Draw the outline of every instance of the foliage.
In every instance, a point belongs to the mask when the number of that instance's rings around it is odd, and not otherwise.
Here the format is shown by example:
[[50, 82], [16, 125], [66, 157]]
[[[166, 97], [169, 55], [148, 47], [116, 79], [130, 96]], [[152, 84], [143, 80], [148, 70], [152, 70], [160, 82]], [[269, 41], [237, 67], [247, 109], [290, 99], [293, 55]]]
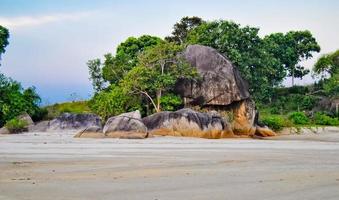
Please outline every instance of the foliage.
[[267, 46], [266, 50], [274, 55], [274, 57], [279, 59], [281, 65], [285, 67], [289, 74], [288, 75], [292, 77], [292, 87], [294, 84], [294, 78], [301, 78], [310, 72], [302, 66], [298, 64], [300, 61], [305, 60], [312, 58], [312, 53], [320, 51], [320, 47], [315, 39], [309, 31], [290, 31], [285, 34], [281, 33], [274, 33], [264, 37], [264, 42]]
[[294, 124], [299, 125], [305, 125], [309, 123], [309, 118], [302, 112], [294, 112], [290, 114], [289, 117], [289, 118]]
[[92, 85], [94, 90], [96, 93], [102, 90], [104, 86], [104, 82], [102, 72], [101, 66], [101, 62], [100, 59], [92, 59], [94, 60], [90, 60], [87, 62], [88, 70], [89, 68], [90, 80], [92, 81]]
[[339, 119], [337, 118], [333, 118], [325, 114], [318, 112], [316, 114], [315, 112], [314, 119], [314, 123], [318, 125], [324, 125], [339, 126]]
[[90, 113], [91, 111], [88, 105], [88, 102], [86, 101], [73, 101], [75, 102], [71, 102], [57, 103], [53, 105], [47, 106], [44, 108], [43, 109], [47, 110], [48, 113], [47, 118], [50, 119], [54, 118], [58, 116], [63, 113], [74, 113], [78, 114], [85, 113]]
[[190, 31], [195, 28], [202, 24], [204, 21], [200, 18], [195, 16], [191, 17], [185, 16], [187, 17], [184, 17], [178, 22], [174, 24], [173, 28], [172, 35], [165, 38], [165, 40], [170, 42], [174, 42], [178, 44], [182, 44], [186, 42], [186, 39], [189, 32]]
[[283, 130], [281, 129], [286, 126], [286, 123], [284, 118], [278, 115], [270, 115], [268, 116], [262, 117], [261, 122], [267, 126], [271, 128], [275, 131]]
[[140, 101], [137, 97], [129, 95], [120, 87], [115, 85], [111, 85], [109, 88], [99, 93], [98, 93], [90, 100], [89, 105], [90, 109], [95, 113], [99, 115], [102, 119], [107, 120], [109, 117], [120, 114], [127, 111], [132, 111], [138, 109], [140, 109]]
[[1, 56], [4, 52], [5, 54], [5, 47], [9, 44], [8, 40], [9, 36], [9, 32], [8, 29], [7, 29], [4, 27], [0, 25], [0, 59], [1, 61]]
[[157, 113], [161, 110], [161, 98], [163, 94], [170, 92], [176, 82], [180, 78], [192, 78], [197, 76], [197, 72], [182, 58], [178, 56], [178, 53], [182, 51], [182, 47], [173, 43], [166, 42], [162, 42], [157, 45], [143, 52], [139, 57], [138, 65], [128, 72], [122, 81], [121, 85], [127, 93], [136, 94], [144, 94], [152, 104]]
[[160, 43], [162, 40], [157, 37], [146, 35], [144, 35], [138, 38], [133, 37], [129, 37], [126, 41], [122, 42], [117, 48], [116, 55], [114, 56], [110, 53], [105, 55], [105, 59], [103, 63], [102, 74], [103, 72], [103, 79], [113, 84], [117, 84], [128, 72], [130, 70], [137, 65], [138, 60], [138, 56], [145, 50]]
[[332, 74], [332, 76], [324, 81], [323, 86], [325, 93], [329, 96], [334, 96], [332, 97], [339, 96], [339, 71], [336, 73]]
[[170, 111], [174, 111], [181, 107], [183, 103], [181, 98], [180, 97], [180, 96], [170, 93], [163, 95], [160, 100], [161, 104], [163, 110]]
[[41, 115], [41, 109], [39, 106], [41, 99], [35, 91], [35, 87], [27, 88], [25, 91], [22, 87], [21, 84], [11, 79], [6, 77], [2, 74], [0, 74], [0, 126], [7, 122], [6, 121], [10, 120], [23, 113], [27, 113], [35, 118], [39, 118], [39, 115]]
[[26, 121], [16, 118], [12, 119], [6, 122], [5, 127], [12, 133], [16, 133], [21, 132], [25, 130], [27, 126], [28, 125]]
[[317, 74], [322, 74], [327, 73], [331, 75], [335, 74], [335, 73], [339, 72], [339, 50], [335, 51], [335, 52], [323, 55], [320, 57], [314, 66], [313, 71]]

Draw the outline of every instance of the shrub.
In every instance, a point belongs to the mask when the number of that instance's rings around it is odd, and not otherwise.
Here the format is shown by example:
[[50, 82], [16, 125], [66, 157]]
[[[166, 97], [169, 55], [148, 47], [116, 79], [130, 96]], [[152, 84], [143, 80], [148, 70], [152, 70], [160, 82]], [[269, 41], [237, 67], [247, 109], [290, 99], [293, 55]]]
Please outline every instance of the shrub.
[[302, 112], [294, 112], [290, 114], [289, 117], [289, 118], [294, 124], [299, 125], [304, 125], [309, 123], [309, 120], [307, 116]]
[[321, 113], [320, 114], [319, 112], [314, 115], [314, 120], [315, 124], [320, 125], [325, 125], [338, 126], [339, 124], [339, 119], [337, 118], [333, 118], [325, 114]]
[[140, 100], [135, 97], [135, 96], [125, 93], [123, 89], [119, 86], [111, 85], [109, 89], [106, 91], [102, 91], [98, 93], [90, 100], [89, 105], [89, 106], [93, 112], [99, 115], [103, 120], [107, 120], [109, 117], [113, 116], [129, 111], [133, 111], [138, 109], [141, 110], [140, 104]]
[[14, 119], [7, 121], [7, 124], [6, 122], [5, 127], [12, 133], [16, 133], [21, 132], [26, 130], [27, 125], [28, 125], [26, 121], [15, 118]]
[[276, 131], [277, 131], [281, 130], [285, 125], [286, 127], [286, 123], [284, 118], [280, 116], [276, 115], [272, 115], [270, 116], [266, 116], [261, 119], [262, 123], [266, 125]]
[[169, 93], [170, 94], [163, 95], [161, 98], [160, 103], [161, 101], [162, 110], [168, 111], [172, 111], [176, 110], [182, 105], [182, 101], [180, 97], [176, 95]]

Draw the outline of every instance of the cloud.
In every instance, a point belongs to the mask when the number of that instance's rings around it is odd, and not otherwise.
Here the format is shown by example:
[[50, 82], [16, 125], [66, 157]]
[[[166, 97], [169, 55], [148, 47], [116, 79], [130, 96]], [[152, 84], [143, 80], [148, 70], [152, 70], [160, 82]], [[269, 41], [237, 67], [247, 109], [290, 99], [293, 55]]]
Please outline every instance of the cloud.
[[1, 25], [11, 29], [16, 28], [28, 27], [37, 26], [50, 23], [63, 21], [68, 20], [70, 20], [75, 21], [83, 18], [88, 16], [94, 12], [78, 12], [76, 13], [59, 13], [47, 15], [34, 16], [30, 16], [10, 17], [0, 17], [0, 23]]

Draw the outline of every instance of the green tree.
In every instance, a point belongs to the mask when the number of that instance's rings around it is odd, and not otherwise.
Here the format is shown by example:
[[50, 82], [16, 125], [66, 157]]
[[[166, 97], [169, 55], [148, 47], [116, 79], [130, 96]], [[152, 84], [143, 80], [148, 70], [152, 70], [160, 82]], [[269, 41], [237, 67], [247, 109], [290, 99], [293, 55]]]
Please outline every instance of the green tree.
[[34, 87], [29, 88], [25, 90], [22, 88], [21, 84], [6, 77], [2, 74], [0, 74], [0, 127], [7, 121], [12, 119], [25, 112], [36, 119], [40, 119], [43, 117], [39, 115], [44, 114], [39, 106], [41, 100], [39, 96], [36, 92]]
[[[8, 29], [7, 29], [4, 27], [0, 25], [0, 59], [1, 61], [1, 56], [4, 52], [5, 54], [5, 47], [9, 44], [8, 40], [9, 36], [9, 32]], [[1, 66], [1, 62], [0, 64]]]
[[187, 17], [183, 17], [179, 22], [175, 23], [175, 24], [173, 27], [172, 35], [165, 38], [165, 40], [169, 41], [170, 42], [174, 42], [178, 44], [183, 44], [186, 40], [188, 32], [193, 29], [200, 25], [204, 22], [201, 18], [195, 16], [191, 17], [185, 16]]
[[111, 54], [106, 54], [103, 64], [103, 79], [113, 84], [117, 84], [127, 73], [130, 70], [137, 65], [138, 57], [143, 51], [151, 47], [156, 45], [162, 41], [160, 38], [148, 35], [144, 35], [138, 38], [133, 37], [129, 37], [126, 41], [122, 42], [117, 48], [116, 55], [114, 56]]
[[332, 53], [322, 55], [317, 61], [315, 65], [314, 66], [313, 70], [316, 74], [320, 74], [327, 73], [331, 75], [331, 76], [335, 74], [337, 72], [339, 72], [339, 50], [336, 51]]
[[88, 70], [89, 68], [90, 80], [92, 81], [92, 85], [94, 90], [96, 93], [102, 90], [104, 86], [104, 82], [102, 72], [101, 66], [101, 62], [100, 59], [92, 59], [94, 60], [90, 60], [87, 62]]
[[174, 85], [179, 78], [193, 78], [197, 76], [197, 72], [177, 54], [183, 50], [182, 47], [173, 43], [163, 42], [149, 49], [142, 53], [139, 57], [138, 65], [131, 70], [124, 78], [121, 83], [121, 85], [128, 93], [135, 94], [142, 94], [146, 96], [152, 104], [156, 112], [161, 112], [161, 101], [163, 94], [170, 93]]
[[267, 51], [273, 54], [275, 58], [279, 59], [280, 61], [285, 67], [288, 72], [288, 76], [292, 77], [292, 87], [294, 84], [294, 78], [301, 78], [305, 75], [309, 73], [309, 70], [300, 65], [300, 61], [306, 60], [312, 57], [314, 52], [320, 52], [320, 47], [316, 40], [312, 35], [310, 31], [291, 31], [285, 34], [281, 33], [274, 33], [269, 35], [264, 38], [264, 42], [270, 46], [270, 48], [267, 48]]

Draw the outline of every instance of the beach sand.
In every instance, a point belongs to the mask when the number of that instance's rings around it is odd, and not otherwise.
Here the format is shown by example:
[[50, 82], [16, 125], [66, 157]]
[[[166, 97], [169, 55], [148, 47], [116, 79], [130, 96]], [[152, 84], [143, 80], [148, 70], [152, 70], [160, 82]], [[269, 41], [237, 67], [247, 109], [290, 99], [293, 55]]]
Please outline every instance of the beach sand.
[[0, 136], [0, 199], [23, 199], [30, 200], [70, 199], [83, 200], [88, 199], [113, 200], [161, 200], [174, 199], [195, 200], [206, 199], [210, 200], [227, 199], [272, 199], [276, 200], [285, 199], [339, 199], [339, 133], [335, 131], [318, 136], [280, 136], [272, 140], [236, 139], [224, 139], [214, 140], [194, 138], [164, 137], [157, 137], [141, 140], [73, 138], [74, 132], [56, 133], [30, 133]]

